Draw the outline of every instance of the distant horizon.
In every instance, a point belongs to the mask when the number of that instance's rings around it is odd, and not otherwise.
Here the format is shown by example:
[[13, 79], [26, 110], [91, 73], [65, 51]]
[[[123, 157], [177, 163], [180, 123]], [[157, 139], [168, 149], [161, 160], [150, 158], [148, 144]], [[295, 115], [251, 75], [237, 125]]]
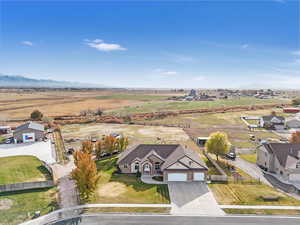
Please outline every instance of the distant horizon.
[[234, 89], [260, 89], [299, 90], [300, 83], [300, 0], [232, 1], [123, 1], [119, 2], [115, 1], [28, 1], [3, 1], [0, 5], [2, 14], [1, 31], [0, 75], [17, 75], [35, 79], [75, 82], [119, 88], [146, 88], [189, 89], [194, 88], [215, 89], [219, 88]]
[[113, 89], [144, 90], [172, 90], [177, 89], [177, 90], [181, 89], [188, 90], [193, 89], [214, 90], [219, 89], [238, 90], [259, 90], [263, 89], [264, 90], [268, 89], [277, 90], [284, 90], [291, 91], [296, 90], [294, 91], [300, 90], [300, 88], [296, 89], [290, 88], [271, 88], [267, 87], [255, 88], [236, 88], [216, 87], [209, 88], [201, 87], [182, 87], [174, 88], [162, 87], [158, 88], [144, 87], [129, 87], [105, 86], [101, 86], [101, 83], [97, 88], [96, 84], [92, 84], [96, 86], [90, 87], [86, 86], [86, 88], [84, 85], [89, 85], [89, 83], [73, 82], [74, 81], [63, 80], [43, 79], [35, 79], [20, 75], [5, 75], [0, 73], [0, 79], [2, 77], [1, 76], [16, 77], [27, 78], [41, 81], [45, 81], [62, 82], [62, 83], [66, 82], [71, 84], [72, 83], [81, 84], [84, 86], [80, 87], [76, 86], [55, 87], [46, 87], [41, 86], [36, 87], [24, 86], [1, 86], [1, 83], [0, 85], [0, 89], [11, 88], [17, 88], [24, 89], [28, 88], [37, 89], [41, 88], [50, 89], [66, 89], [70, 88], [79, 89]]

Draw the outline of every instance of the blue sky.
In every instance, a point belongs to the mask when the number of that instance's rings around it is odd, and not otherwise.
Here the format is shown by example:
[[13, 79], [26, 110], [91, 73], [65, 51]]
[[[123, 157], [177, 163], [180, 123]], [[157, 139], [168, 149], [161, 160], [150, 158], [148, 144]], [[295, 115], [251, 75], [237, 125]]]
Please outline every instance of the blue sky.
[[232, 1], [145, 1], [93, 1], [1, 1], [1, 24], [0, 73], [10, 75], [22, 75], [34, 78], [76, 81], [88, 83], [96, 83], [108, 86], [162, 88], [185, 87], [212, 88], [216, 87], [239, 88], [269, 87], [274, 88], [300, 88], [300, 73], [299, 0]]

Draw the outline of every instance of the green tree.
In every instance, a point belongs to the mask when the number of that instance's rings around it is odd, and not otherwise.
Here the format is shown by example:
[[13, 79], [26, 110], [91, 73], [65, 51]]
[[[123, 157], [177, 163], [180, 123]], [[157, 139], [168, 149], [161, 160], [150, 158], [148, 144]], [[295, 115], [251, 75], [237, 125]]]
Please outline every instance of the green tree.
[[97, 184], [100, 178], [100, 176], [98, 173], [97, 168], [95, 163], [92, 159], [92, 155], [81, 151], [76, 151], [73, 155], [74, 157], [74, 161], [76, 168], [72, 170], [71, 174], [71, 178], [75, 181], [76, 186], [79, 192], [80, 198], [82, 201], [86, 201], [90, 199], [90, 198], [94, 193], [97, 187]]
[[36, 120], [41, 120], [43, 118], [43, 114], [38, 110], [34, 110], [31, 114], [30, 117], [31, 119]]
[[210, 153], [212, 153], [216, 155], [218, 161], [218, 156], [222, 154], [226, 154], [229, 150], [230, 148], [230, 144], [228, 140], [227, 134], [222, 132], [216, 132], [211, 134], [205, 145], [206, 150]]
[[300, 98], [296, 98], [292, 100], [292, 104], [296, 106], [299, 105], [300, 105]]
[[117, 141], [117, 149], [122, 152], [128, 147], [129, 143], [128, 138], [126, 137], [120, 137], [122, 138], [118, 138]]

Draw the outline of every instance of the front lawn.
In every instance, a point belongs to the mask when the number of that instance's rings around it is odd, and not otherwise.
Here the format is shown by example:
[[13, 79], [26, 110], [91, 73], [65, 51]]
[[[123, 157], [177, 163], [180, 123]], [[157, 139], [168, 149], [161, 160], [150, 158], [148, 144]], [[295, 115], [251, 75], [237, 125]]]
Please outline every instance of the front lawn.
[[47, 170], [43, 165], [41, 161], [35, 157], [31, 156], [15, 156], [11, 157], [6, 157], [0, 158], [0, 185], [3, 184], [8, 184], [24, 182], [40, 181], [44, 181], [50, 177], [50, 175]]
[[101, 175], [100, 181], [93, 200], [92, 199], [92, 203], [135, 203], [162, 204], [166, 204], [170, 203], [168, 189], [167, 185], [159, 185], [145, 184], [141, 182], [139, 178], [134, 175], [121, 174], [115, 173], [117, 169], [116, 164], [117, 158], [112, 158], [110, 159], [102, 160], [96, 162]]
[[[256, 183], [251, 184], [233, 183], [229, 182], [228, 184], [216, 183], [208, 184], [219, 204], [224, 205], [300, 205], [300, 200], [297, 200], [267, 185], [263, 184], [254, 184]], [[278, 196], [280, 200], [276, 201], [265, 201], [260, 197], [265, 195], [272, 196]]]
[[23, 191], [6, 193], [0, 193], [0, 225], [15, 225], [25, 221], [32, 218], [32, 217], [36, 211], [40, 211], [42, 215], [49, 213], [57, 208], [56, 195], [56, 188], [49, 189], [43, 189], [27, 191]]
[[254, 163], [255, 165], [257, 158], [257, 157], [256, 153], [252, 154], [240, 154], [239, 157], [251, 163]]

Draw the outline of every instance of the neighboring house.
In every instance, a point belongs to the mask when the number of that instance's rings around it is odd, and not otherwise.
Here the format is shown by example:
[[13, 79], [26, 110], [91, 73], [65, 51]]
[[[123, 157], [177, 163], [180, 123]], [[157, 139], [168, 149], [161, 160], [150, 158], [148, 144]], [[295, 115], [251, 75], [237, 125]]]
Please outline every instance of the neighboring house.
[[45, 136], [44, 135], [44, 125], [34, 122], [29, 122], [27, 123], [22, 125], [16, 128], [13, 134], [14, 139], [16, 143], [26, 143], [30, 142], [39, 141], [43, 140]]
[[11, 127], [7, 126], [0, 126], [0, 134], [7, 134], [11, 132]]
[[185, 148], [178, 144], [141, 144], [128, 149], [122, 153], [118, 160], [117, 164], [122, 173], [135, 173], [139, 172], [143, 175], [158, 176], [163, 176], [164, 181], [206, 181], [206, 175], [208, 170], [204, 162], [200, 158], [198, 154], [194, 151], [190, 149]]
[[261, 128], [262, 127], [263, 127], [267, 129], [273, 129], [277, 130], [284, 129], [285, 122], [285, 118], [282, 116], [275, 116], [269, 115], [271, 116], [262, 116], [259, 123]]
[[258, 147], [257, 154], [257, 164], [262, 168], [272, 173], [274, 173], [282, 177], [283, 179], [291, 181], [300, 181], [300, 144], [286, 143], [265, 143]]
[[290, 117], [292, 118], [287, 118], [285, 123], [285, 127], [288, 128], [300, 128], [300, 118], [298, 117]]

